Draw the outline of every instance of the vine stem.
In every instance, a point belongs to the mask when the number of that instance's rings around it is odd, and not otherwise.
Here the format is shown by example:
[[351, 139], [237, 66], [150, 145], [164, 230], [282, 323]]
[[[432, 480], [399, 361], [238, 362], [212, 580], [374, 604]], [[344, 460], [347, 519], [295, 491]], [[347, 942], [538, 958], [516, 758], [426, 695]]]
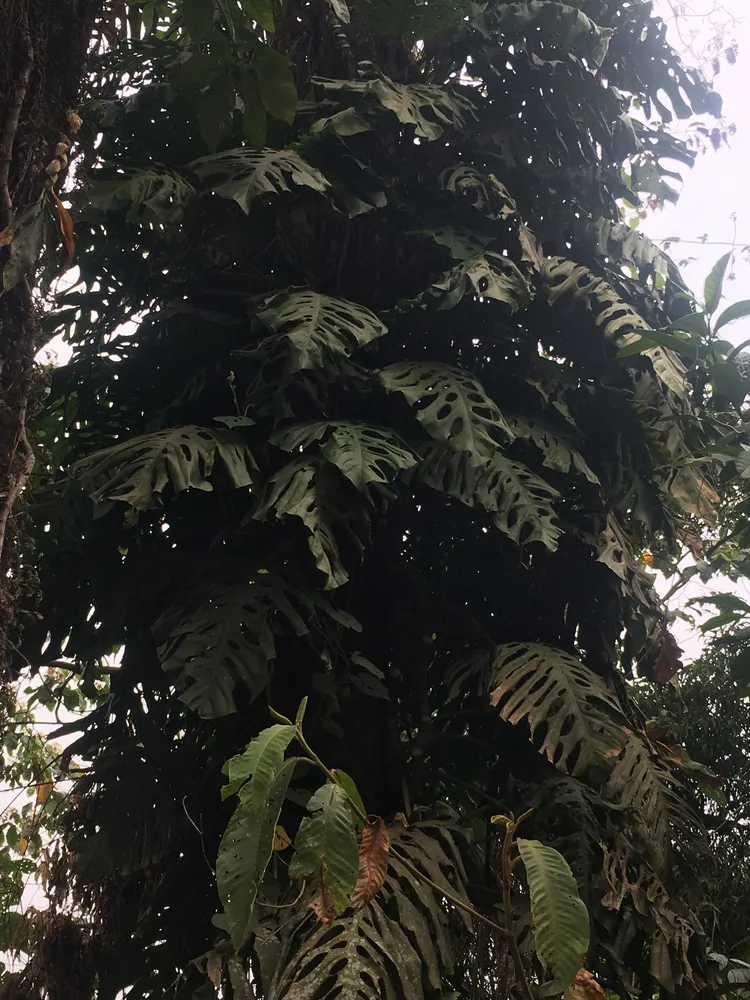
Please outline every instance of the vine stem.
[[514, 836], [518, 826], [530, 813], [526, 812], [516, 821], [507, 817], [498, 817], [498, 820], [505, 820], [505, 832], [502, 851], [503, 885], [503, 900], [505, 927], [508, 944], [517, 978], [524, 1000], [535, 1000], [528, 983], [513, 927], [512, 900], [511, 894], [513, 861], [511, 854], [514, 843]]

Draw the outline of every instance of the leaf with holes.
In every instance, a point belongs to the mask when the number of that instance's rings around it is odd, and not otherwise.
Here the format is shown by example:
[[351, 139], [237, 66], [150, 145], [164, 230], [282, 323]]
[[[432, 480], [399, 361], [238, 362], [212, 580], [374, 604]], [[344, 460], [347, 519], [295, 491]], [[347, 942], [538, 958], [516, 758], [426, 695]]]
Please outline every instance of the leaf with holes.
[[561, 529], [554, 523], [556, 517], [552, 502], [560, 497], [558, 491], [520, 463], [509, 459], [499, 451], [483, 467], [472, 464], [469, 453], [456, 453], [438, 444], [421, 447], [422, 460], [415, 472], [416, 478], [430, 487], [455, 498], [469, 506], [479, 505], [494, 515], [495, 525], [519, 545], [539, 541], [552, 551], [556, 548]]
[[508, 423], [515, 438], [530, 440], [543, 455], [543, 466], [564, 474], [570, 474], [574, 471], [581, 473], [592, 484], [599, 485], [599, 479], [590, 468], [583, 457], [564, 435], [546, 423], [543, 418], [520, 416], [512, 416], [508, 418]]
[[529, 887], [536, 953], [543, 966], [552, 972], [555, 993], [560, 993], [566, 990], [584, 963], [589, 944], [590, 932], [588, 911], [580, 897], [575, 879], [566, 861], [557, 850], [538, 841], [519, 838], [517, 844]]
[[527, 721], [531, 739], [539, 741], [539, 752], [562, 771], [576, 776], [585, 775], [596, 765], [621, 749], [625, 739], [625, 722], [618, 701], [599, 676], [570, 654], [540, 643], [512, 643], [496, 647], [492, 665], [490, 688], [490, 703], [512, 726]]
[[500, 254], [488, 250], [464, 261], [446, 273], [420, 296], [418, 301], [424, 303], [435, 301], [441, 310], [454, 308], [468, 294], [500, 302], [513, 314], [527, 304], [531, 297], [529, 284], [514, 262]]
[[273, 853], [274, 833], [297, 759], [285, 760], [284, 755], [296, 732], [295, 726], [275, 725], [265, 730], [249, 744], [244, 753], [228, 761], [223, 770], [230, 776], [231, 795], [239, 791], [239, 801], [220, 843], [216, 871], [217, 888], [224, 910], [223, 926], [230, 934], [235, 951], [240, 952], [250, 936], [258, 890]]
[[305, 162], [300, 155], [293, 150], [277, 150], [266, 148], [259, 151], [243, 148], [216, 153], [191, 162], [189, 166], [208, 190], [224, 198], [236, 201], [247, 214], [254, 200], [260, 196], [281, 194], [292, 191], [296, 187], [306, 187], [320, 193], [325, 192], [330, 185], [320, 171]]
[[469, 452], [471, 464], [478, 465], [488, 462], [495, 454], [500, 444], [512, 437], [508, 424], [493, 401], [488, 397], [478, 380], [466, 371], [430, 362], [401, 362], [380, 370], [380, 380], [388, 391], [400, 393], [414, 409], [416, 417], [433, 439], [447, 444], [452, 450]]
[[358, 861], [357, 840], [353, 813], [346, 793], [340, 785], [330, 781], [313, 795], [308, 804], [309, 817], [303, 819], [294, 842], [295, 853], [289, 865], [289, 876], [294, 879], [311, 878], [320, 893], [320, 904], [315, 910], [322, 923], [328, 924], [349, 905], [349, 897], [357, 883]]
[[[234, 693], [238, 685], [243, 685], [252, 700], [266, 689], [275, 655], [275, 634], [285, 625], [297, 635], [305, 635], [309, 628], [290, 599], [302, 596], [285, 588], [283, 582], [265, 574], [258, 574], [255, 578], [232, 586], [215, 586], [204, 595], [201, 603], [185, 609], [182, 602], [168, 610], [156, 623], [153, 629], [163, 670], [173, 682], [181, 700], [204, 718], [218, 718], [237, 711]], [[312, 602], [308, 602], [308, 611], [312, 611]]]
[[232, 488], [248, 487], [252, 481], [251, 474], [257, 467], [247, 446], [240, 436], [230, 432], [190, 425], [160, 431], [134, 438], [89, 456], [73, 465], [71, 472], [97, 504], [109, 500], [121, 501], [141, 512], [161, 505], [164, 492], [169, 485], [175, 494], [190, 489], [210, 491], [214, 488], [211, 481], [222, 476]]

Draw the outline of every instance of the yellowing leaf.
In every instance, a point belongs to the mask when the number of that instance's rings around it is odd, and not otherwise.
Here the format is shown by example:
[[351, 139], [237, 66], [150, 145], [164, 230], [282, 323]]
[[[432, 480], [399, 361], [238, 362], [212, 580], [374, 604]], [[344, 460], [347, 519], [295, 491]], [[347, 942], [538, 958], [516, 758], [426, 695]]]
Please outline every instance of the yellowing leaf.
[[277, 824], [275, 828], [273, 842], [273, 850], [276, 852], [282, 851], [292, 846], [292, 841], [285, 829], [281, 824]]
[[72, 262], [75, 250], [74, 228], [72, 217], [53, 188], [51, 192], [58, 211], [59, 224], [64, 246], [66, 251], [66, 256], [61, 273], [64, 273], [70, 266]]
[[28, 841], [26, 837], [20, 836], [18, 842], [18, 851], [22, 856], [26, 854], [28, 847]]
[[54, 782], [50, 780], [41, 783], [37, 786], [36, 793], [36, 803], [42, 805], [47, 801], [54, 787]]

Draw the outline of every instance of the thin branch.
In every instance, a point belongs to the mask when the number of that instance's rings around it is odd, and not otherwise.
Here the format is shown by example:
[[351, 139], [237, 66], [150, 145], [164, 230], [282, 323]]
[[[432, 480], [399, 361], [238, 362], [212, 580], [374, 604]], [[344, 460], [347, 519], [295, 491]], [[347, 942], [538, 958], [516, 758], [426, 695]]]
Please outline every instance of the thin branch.
[[14, 144], [22, 107], [26, 96], [33, 63], [33, 50], [29, 36], [24, 32], [22, 36], [25, 52], [23, 62], [9, 102], [0, 138], [0, 230], [7, 228], [12, 219], [13, 206], [8, 184]]

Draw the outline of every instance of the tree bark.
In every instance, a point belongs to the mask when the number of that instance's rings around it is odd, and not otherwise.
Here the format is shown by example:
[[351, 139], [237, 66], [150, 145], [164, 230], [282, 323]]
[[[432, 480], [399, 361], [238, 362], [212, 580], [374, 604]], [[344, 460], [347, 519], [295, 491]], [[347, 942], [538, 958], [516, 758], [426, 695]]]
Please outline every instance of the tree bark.
[[[67, 112], [74, 109], [84, 71], [95, 19], [106, 0], [0, 0], [0, 234], [6, 231], [18, 214], [41, 198], [47, 178], [46, 167], [55, 156], [55, 148], [67, 130]], [[0, 293], [0, 678], [7, 675], [9, 656], [15, 644], [15, 607], [19, 584], [12, 567], [17, 528], [14, 512], [33, 466], [33, 454], [25, 433], [38, 335], [38, 306], [33, 293], [33, 269], [27, 279]], [[0, 272], [11, 254], [7, 239], [0, 239]]]

